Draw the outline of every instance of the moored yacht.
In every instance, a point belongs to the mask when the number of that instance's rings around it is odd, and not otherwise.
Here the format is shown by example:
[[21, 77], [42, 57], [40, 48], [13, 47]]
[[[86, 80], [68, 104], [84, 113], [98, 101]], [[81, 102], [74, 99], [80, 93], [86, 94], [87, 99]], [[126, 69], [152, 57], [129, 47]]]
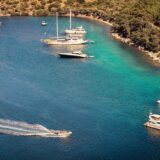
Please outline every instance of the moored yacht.
[[80, 26], [78, 27], [72, 28], [72, 17], [71, 8], [70, 10], [70, 14], [69, 25], [70, 23], [69, 29], [64, 30], [64, 33], [67, 34], [86, 34], [86, 32], [84, 28], [82, 27], [84, 26]]
[[79, 26], [79, 27], [67, 29], [63, 31], [67, 34], [86, 34], [86, 33], [85, 29], [81, 26]]
[[157, 129], [160, 129], [160, 115], [156, 114], [149, 113], [149, 118], [148, 122], [144, 123], [144, 126]]
[[83, 53], [80, 51], [73, 51], [75, 52], [67, 53], [59, 53], [57, 54], [61, 57], [72, 58], [85, 58], [94, 57], [92, 56], [88, 56], [88, 55]]
[[87, 44], [88, 42], [88, 40], [79, 39], [72, 37], [68, 38], [68, 37], [64, 38], [52, 39], [44, 39], [43, 42], [49, 45], [76, 45]]
[[88, 42], [88, 40], [84, 40], [83, 37], [77, 36], [73, 36], [71, 35], [63, 37], [64, 38], [59, 37], [58, 24], [58, 14], [56, 14], [56, 26], [57, 34], [56, 38], [52, 38], [44, 39], [42, 41], [47, 44], [50, 45], [74, 45], [87, 44]]

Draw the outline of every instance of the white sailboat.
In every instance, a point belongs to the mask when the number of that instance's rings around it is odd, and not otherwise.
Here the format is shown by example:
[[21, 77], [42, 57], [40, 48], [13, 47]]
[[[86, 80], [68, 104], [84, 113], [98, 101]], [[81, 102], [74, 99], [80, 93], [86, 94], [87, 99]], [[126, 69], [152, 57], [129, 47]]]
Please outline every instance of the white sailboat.
[[84, 26], [75, 27], [77, 28], [72, 28], [72, 13], [70, 8], [70, 12], [69, 25], [70, 23], [69, 29], [64, 30], [64, 33], [67, 34], [86, 34], [86, 32], [84, 28], [82, 27]]
[[73, 36], [70, 35], [65, 37], [59, 37], [59, 33], [58, 28], [59, 30], [58, 21], [58, 14], [56, 14], [56, 26], [57, 34], [56, 38], [52, 38], [44, 39], [43, 42], [49, 45], [77, 45], [84, 44], [88, 43], [88, 40], [84, 40], [83, 37]]

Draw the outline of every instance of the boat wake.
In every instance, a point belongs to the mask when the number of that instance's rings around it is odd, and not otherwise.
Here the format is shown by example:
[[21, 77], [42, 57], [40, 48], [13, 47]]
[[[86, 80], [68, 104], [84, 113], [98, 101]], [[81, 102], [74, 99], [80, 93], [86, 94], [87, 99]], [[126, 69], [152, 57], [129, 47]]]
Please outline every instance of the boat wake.
[[32, 136], [49, 137], [66, 137], [73, 133], [69, 131], [65, 131], [55, 130], [47, 129], [47, 128], [41, 125], [37, 124], [29, 124], [25, 122], [15, 121], [8, 120], [2, 119], [0, 119], [0, 134], [6, 134], [18, 136]]

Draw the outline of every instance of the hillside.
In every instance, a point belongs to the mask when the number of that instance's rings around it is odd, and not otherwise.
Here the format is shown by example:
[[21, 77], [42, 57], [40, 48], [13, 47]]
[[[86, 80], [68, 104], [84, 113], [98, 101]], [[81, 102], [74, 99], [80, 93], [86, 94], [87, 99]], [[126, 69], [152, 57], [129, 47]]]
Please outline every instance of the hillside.
[[1, 16], [7, 15], [16, 16], [48, 16], [55, 15], [56, 10], [62, 15], [68, 14], [68, 8], [72, 8], [74, 14], [76, 15], [81, 14], [101, 19], [111, 22], [113, 24], [112, 31], [118, 33], [125, 38], [130, 38], [136, 46], [140, 46], [149, 51], [156, 52], [160, 51], [160, 0], [101, 0], [11, 0], [13, 1], [8, 0], [0, 1], [1, 8], [0, 13]]

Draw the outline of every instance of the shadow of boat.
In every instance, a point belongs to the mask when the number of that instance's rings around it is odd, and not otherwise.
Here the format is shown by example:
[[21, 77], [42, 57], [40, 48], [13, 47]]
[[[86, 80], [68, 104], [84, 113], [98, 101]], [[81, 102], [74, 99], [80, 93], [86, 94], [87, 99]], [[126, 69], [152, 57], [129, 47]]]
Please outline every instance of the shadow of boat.
[[160, 130], [152, 128], [147, 127], [147, 130], [148, 134], [152, 136], [153, 137], [160, 138]]

